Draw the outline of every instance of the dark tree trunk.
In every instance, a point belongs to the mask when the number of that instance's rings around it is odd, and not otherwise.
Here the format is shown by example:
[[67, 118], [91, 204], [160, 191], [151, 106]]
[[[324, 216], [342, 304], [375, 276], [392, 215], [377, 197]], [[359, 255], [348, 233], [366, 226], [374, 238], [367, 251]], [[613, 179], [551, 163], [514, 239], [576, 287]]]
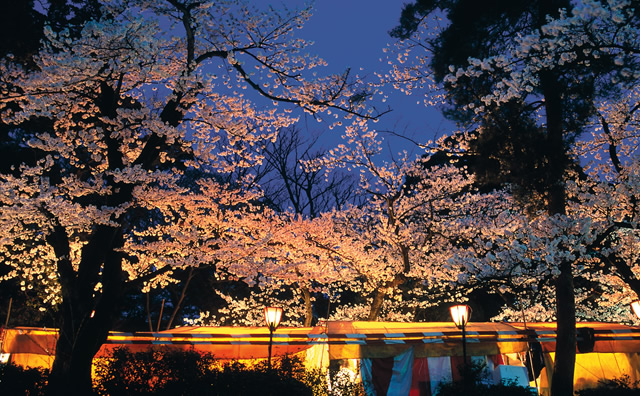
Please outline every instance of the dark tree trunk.
[[[375, 321], [379, 316], [387, 294], [387, 290], [393, 290], [395, 289], [406, 281], [405, 274], [409, 272], [411, 268], [409, 254], [409, 248], [404, 245], [399, 245], [398, 247], [402, 258], [403, 266], [402, 272], [396, 274], [393, 280], [389, 281], [382, 287], [377, 288], [375, 292], [367, 321]], [[388, 204], [391, 222], [395, 223], [395, 215], [391, 203]]]
[[[568, 262], [559, 263], [560, 273], [555, 281], [556, 291], [556, 311], [557, 331], [556, 350], [551, 387], [551, 396], [568, 396], [573, 395], [573, 387], [576, 346], [575, 292], [573, 282], [572, 263]], [[567, 153], [563, 137], [563, 104], [560, 93], [561, 83], [552, 70], [541, 73], [541, 82], [544, 95], [547, 126], [548, 151], [547, 156], [548, 161], [547, 198], [547, 211], [550, 216], [557, 215], [564, 215], [566, 211], [566, 202], [564, 182], [564, 173], [568, 164]]]
[[[47, 391], [47, 395], [92, 395], [91, 371], [93, 358], [107, 337], [110, 326], [100, 322], [95, 316], [91, 318], [90, 312], [77, 320], [73, 320], [67, 311], [65, 314], [64, 322], [59, 331], [59, 337], [56, 344], [56, 355], [52, 368]], [[75, 326], [79, 322], [80, 326]]]
[[571, 263], [564, 263], [560, 269], [560, 274], [556, 280], [556, 299], [557, 333], [555, 357], [551, 387], [551, 396], [573, 396], [573, 389], [574, 371], [576, 356], [576, 334], [575, 301], [573, 279], [571, 268]]
[[[394, 290], [406, 281], [404, 273], [397, 273], [393, 280], [389, 281], [384, 285], [380, 287], [375, 290], [372, 302], [367, 320], [372, 321], [377, 320], [382, 310], [383, 305], [387, 294], [387, 290]], [[402, 249], [404, 257], [408, 258], [408, 249], [404, 248]]]
[[[115, 313], [120, 299], [124, 281], [121, 266], [122, 256], [116, 249], [122, 246], [122, 235], [119, 229], [102, 226], [97, 226], [92, 239], [82, 251], [82, 259], [77, 273], [61, 273], [65, 278], [61, 279], [63, 299], [61, 310], [61, 319], [55, 357], [52, 367], [47, 390], [47, 395], [92, 395], [91, 371], [93, 358], [105, 341], [112, 326]], [[98, 293], [93, 291], [94, 282], [87, 280], [97, 276], [101, 269], [102, 291]]]

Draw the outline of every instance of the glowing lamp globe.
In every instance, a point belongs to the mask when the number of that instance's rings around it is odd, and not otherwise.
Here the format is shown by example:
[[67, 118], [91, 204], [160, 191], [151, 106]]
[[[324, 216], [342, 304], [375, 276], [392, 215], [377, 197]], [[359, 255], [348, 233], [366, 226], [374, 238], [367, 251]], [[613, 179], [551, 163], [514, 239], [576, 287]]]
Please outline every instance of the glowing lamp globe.
[[450, 307], [450, 311], [453, 321], [458, 328], [464, 328], [468, 322], [471, 314], [471, 308], [467, 305], [457, 305]]
[[283, 309], [279, 307], [264, 307], [264, 314], [265, 322], [270, 331], [273, 332], [278, 326], [280, 322], [282, 317]]
[[637, 300], [631, 303], [631, 307], [635, 315], [640, 319], [640, 300]]

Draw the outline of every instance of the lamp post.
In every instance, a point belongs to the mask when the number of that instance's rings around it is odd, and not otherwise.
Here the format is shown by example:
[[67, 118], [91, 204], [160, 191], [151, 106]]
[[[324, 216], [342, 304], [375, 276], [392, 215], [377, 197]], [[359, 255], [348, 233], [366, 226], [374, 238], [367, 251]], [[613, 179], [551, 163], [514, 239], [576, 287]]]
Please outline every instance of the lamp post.
[[471, 308], [467, 305], [457, 305], [450, 307], [450, 311], [454, 324], [455, 322], [456, 327], [462, 330], [462, 338], [464, 370], [466, 375], [467, 364], [466, 343], [466, 333], [465, 329], [470, 317], [471, 313]]
[[264, 314], [265, 322], [270, 332], [269, 344], [268, 349], [268, 370], [271, 370], [271, 362], [272, 346], [273, 334], [278, 326], [280, 322], [282, 317], [283, 309], [279, 307], [264, 307]]
[[637, 300], [633, 302], [632, 301], [631, 306], [632, 310], [636, 316], [636, 317], [640, 319], [640, 300]]

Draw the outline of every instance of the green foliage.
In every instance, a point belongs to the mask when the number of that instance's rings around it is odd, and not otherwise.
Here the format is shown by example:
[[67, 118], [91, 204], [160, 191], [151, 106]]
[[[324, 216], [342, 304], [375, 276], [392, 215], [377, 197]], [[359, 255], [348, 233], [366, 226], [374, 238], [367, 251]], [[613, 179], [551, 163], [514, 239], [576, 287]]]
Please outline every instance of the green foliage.
[[464, 380], [462, 381], [447, 383], [441, 383], [436, 390], [436, 396], [460, 396], [462, 393], [465, 396], [533, 396], [537, 394], [533, 388], [523, 387], [516, 384], [512, 381], [504, 381], [499, 384], [487, 384], [486, 377], [488, 374], [485, 370], [485, 366], [483, 362], [482, 364], [470, 364], [465, 368], [461, 368]]
[[25, 368], [11, 364], [0, 364], [0, 394], [5, 395], [28, 395], [30, 396], [43, 395], [47, 383], [48, 373], [46, 370], [33, 368]]
[[621, 376], [623, 377], [609, 380], [601, 380], [599, 386], [594, 388], [583, 389], [576, 392], [577, 396], [635, 396], [640, 395], [640, 381], [636, 381], [632, 382], [630, 378], [626, 375]]
[[134, 353], [125, 348], [116, 348], [108, 359], [96, 360], [96, 368], [94, 382], [97, 393], [103, 395], [147, 395], [193, 394], [202, 389], [206, 389], [211, 381], [209, 367], [215, 363], [213, 355], [209, 354], [203, 354], [193, 351], [168, 351], [161, 349], [150, 349], [146, 351]]
[[211, 395], [284, 395], [289, 394], [294, 395], [309, 396], [313, 395], [312, 390], [306, 385], [300, 381], [285, 374], [287, 372], [276, 366], [271, 372], [262, 367], [249, 368], [237, 362], [231, 364], [225, 365], [223, 371], [217, 372]]
[[313, 396], [364, 396], [365, 392], [362, 383], [358, 381], [350, 375], [348, 370], [337, 368], [330, 368], [328, 372], [323, 370], [317, 369], [306, 371], [302, 380], [312, 391]]
[[314, 394], [310, 386], [303, 382], [308, 376], [300, 359], [293, 357], [275, 358], [272, 370], [267, 370], [266, 363], [262, 362], [250, 367], [240, 362], [218, 363], [212, 354], [206, 353], [202, 354], [191, 350], [183, 351], [166, 350], [157, 348], [134, 353], [124, 348], [116, 348], [110, 357], [97, 362], [94, 380], [94, 390], [100, 395], [197, 395], [203, 394], [220, 396], [227, 395], [277, 395], [292, 394], [304, 396]]

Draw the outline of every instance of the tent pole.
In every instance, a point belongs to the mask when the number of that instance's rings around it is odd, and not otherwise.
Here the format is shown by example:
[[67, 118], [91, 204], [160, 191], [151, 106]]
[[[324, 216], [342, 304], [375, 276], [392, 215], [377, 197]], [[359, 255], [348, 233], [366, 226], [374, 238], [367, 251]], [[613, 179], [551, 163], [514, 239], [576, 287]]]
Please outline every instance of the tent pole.
[[[534, 379], [534, 383], [536, 387], [537, 388], [538, 388], [537, 377], [536, 379], [533, 367], [533, 357], [531, 353], [530, 344], [527, 340], [527, 354], [528, 354], [531, 367], [531, 371], [533, 375]], [[523, 306], [522, 302], [520, 305], [521, 309], [521, 312], [523, 320], [524, 329], [527, 330], [527, 325], [526, 318], [523, 307]]]
[[7, 328], [9, 323], [10, 315], [12, 307], [12, 297], [10, 297], [8, 309], [5, 322], [4, 324], [4, 328]]
[[162, 318], [164, 306], [165, 304], [165, 299], [163, 298], [161, 306], [161, 308], [158, 320], [156, 331], [157, 332], [159, 331]]

